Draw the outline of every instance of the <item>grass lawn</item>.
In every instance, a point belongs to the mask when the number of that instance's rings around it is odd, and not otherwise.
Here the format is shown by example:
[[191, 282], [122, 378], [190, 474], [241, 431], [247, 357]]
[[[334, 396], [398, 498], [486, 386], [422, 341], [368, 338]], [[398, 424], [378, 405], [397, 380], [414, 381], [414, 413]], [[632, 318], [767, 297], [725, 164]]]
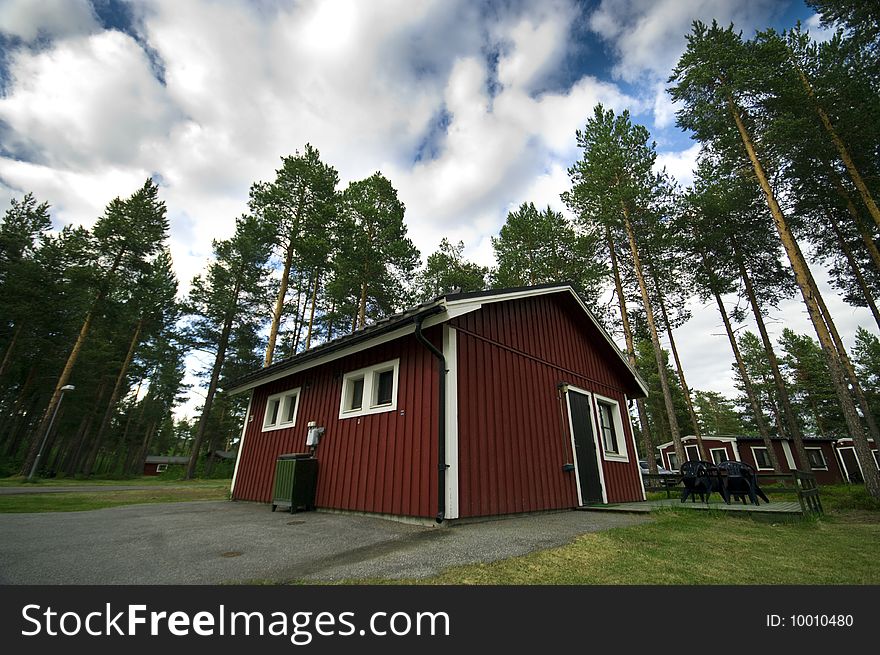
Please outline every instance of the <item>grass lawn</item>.
[[[112, 490], [113, 484], [107, 484], [107, 491], [97, 492], [70, 492], [31, 494], [0, 495], [0, 513], [54, 512], [63, 511], [80, 511], [132, 504], [177, 502], [203, 500], [226, 500], [229, 487], [229, 480], [216, 480], [168, 481], [156, 482], [155, 489], [145, 490]], [[141, 479], [112, 481], [117, 485], [142, 485]], [[94, 481], [70, 481], [81, 485], [91, 485]]]
[[229, 484], [229, 480], [218, 479], [214, 480], [189, 480], [171, 479], [158, 476], [148, 476], [114, 479], [106, 479], [48, 478], [36, 478], [29, 483], [24, 476], [14, 476], [0, 479], [0, 488], [24, 486], [28, 485], [41, 486], [130, 486], [134, 485], [141, 486], [150, 485], [165, 486], [170, 485], [177, 486], [181, 485], [198, 484], [205, 482]]
[[[868, 497], [863, 487], [843, 485], [836, 487], [822, 487], [822, 496], [827, 515], [821, 518], [772, 523], [713, 511], [662, 510], [655, 512], [653, 523], [583, 535], [568, 545], [494, 563], [457, 567], [431, 579], [406, 581], [415, 584], [759, 584], [880, 584], [880, 570], [874, 546], [880, 542], [880, 504]], [[400, 583], [400, 581], [371, 580], [372, 583]]]

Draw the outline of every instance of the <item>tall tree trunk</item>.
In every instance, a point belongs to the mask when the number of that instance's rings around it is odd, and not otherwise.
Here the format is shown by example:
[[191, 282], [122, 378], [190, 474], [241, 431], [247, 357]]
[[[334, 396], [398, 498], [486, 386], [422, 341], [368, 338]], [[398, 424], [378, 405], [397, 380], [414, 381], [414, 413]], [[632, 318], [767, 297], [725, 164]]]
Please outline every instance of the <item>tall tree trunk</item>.
[[362, 283], [358, 309], [357, 322], [356, 320], [357, 329], [362, 329], [365, 325], [365, 318], [367, 294], [367, 282], [365, 279]]
[[138, 345], [145, 318], [141, 317], [136, 325], [127, 353], [119, 371], [110, 395], [104, 415], [94, 440], [84, 472], [86, 476], [91, 475], [94, 459], [102, 444], [106, 431], [110, 424], [119, 396]]
[[[610, 254], [612, 269], [623, 327], [628, 359], [633, 369], [637, 369], [637, 364], [634, 346], [634, 341], [617, 260], [616, 249], [610, 228], [606, 225], [605, 234]], [[657, 475], [657, 465], [654, 451], [655, 446], [647, 415], [647, 411], [643, 398], [638, 398], [636, 402], [645, 453], [650, 473]]]
[[314, 282], [310, 305], [310, 313], [306, 338], [305, 348], [307, 351], [310, 347], [312, 337], [318, 289], [319, 288], [321, 272], [320, 269], [316, 269], [314, 277]]
[[849, 194], [835, 171], [831, 168], [830, 172], [833, 177], [838, 195], [844, 200], [848, 212], [852, 218], [855, 225], [877, 271], [880, 272], [880, 250], [877, 246], [860, 213], [853, 202]]
[[157, 430], [157, 420], [154, 419], [150, 424], [145, 432], [144, 437], [136, 455], [130, 463], [128, 472], [132, 474], [143, 475], [144, 462], [147, 455], [150, 444]]
[[[293, 332], [294, 336], [292, 342], [292, 351], [289, 356], [295, 355], [298, 352], [302, 334], [302, 330], [305, 324], [305, 313], [307, 305], [308, 294], [304, 298], [305, 284], [305, 275], [302, 271], [300, 272], [296, 303], [297, 313]], [[309, 278], [309, 289], [311, 280]]]
[[293, 251], [292, 239], [287, 245], [285, 252], [285, 257], [279, 290], [274, 307], [272, 318], [269, 331], [267, 348], [265, 353], [264, 362], [264, 366], [269, 366], [272, 362], [283, 309], [289, 283], [289, 275], [292, 267]]
[[126, 249], [122, 248], [117, 254], [111, 266], [103, 280], [101, 286], [88, 311], [61, 374], [58, 379], [47, 407], [44, 412], [36, 430], [32, 432], [30, 447], [20, 470], [21, 475], [28, 475], [39, 450], [42, 436], [47, 430], [56, 406], [62, 394], [61, 388], [68, 384], [73, 369], [90, 331], [95, 312], [105, 297], [112, 277], [120, 265]]
[[743, 383], [755, 420], [760, 435], [768, 453], [774, 472], [781, 473], [781, 468], [773, 446], [771, 436], [765, 421], [761, 407], [743, 359], [723, 301], [719, 293], [713, 289], [713, 293], [726, 330]]
[[839, 247], [843, 253], [861, 291], [863, 297], [871, 312], [879, 329], [880, 327], [880, 314], [875, 301], [870, 291], [858, 264], [856, 261], [851, 249], [841, 233], [840, 228], [836, 220], [830, 212], [828, 218], [837, 239]]
[[787, 387], [781, 373], [778, 360], [767, 330], [751, 277], [744, 265], [742, 257], [735, 242], [733, 246], [735, 258], [758, 329], [769, 365], [785, 419], [786, 432], [793, 440], [798, 459], [803, 468], [808, 462], [799, 423], [792, 407]]
[[880, 430], [873, 412], [861, 386], [858, 376], [850, 359], [837, 329], [823, 298], [817, 293], [817, 302], [835, 346], [843, 371], [844, 376], [855, 399], [861, 409], [871, 437], [876, 444], [880, 444]]
[[6, 454], [10, 456], [14, 455], [13, 451], [17, 449], [17, 442], [13, 445], [13, 437], [15, 433], [15, 426], [20, 423], [19, 418], [29, 398], [28, 394], [33, 383], [36, 378], [37, 370], [37, 366], [32, 366], [17, 396], [8, 420], [4, 421], [2, 426], [3, 434], [3, 441], [7, 442]]
[[629, 212], [625, 204], [621, 203], [625, 227], [633, 260], [636, 275], [643, 301], [647, 320], [650, 331], [662, 391], [669, 422], [669, 426], [676, 454], [680, 465], [687, 461], [682, 442], [662, 355], [660, 343], [651, 302], [643, 273], [635, 236], [629, 217]]
[[817, 98], [811, 84], [803, 71], [798, 64], [794, 62], [795, 67], [808, 96], [813, 103], [815, 109], [825, 129], [838, 152], [851, 179], [875, 223], [880, 227], [880, 211], [861, 175], [847, 147], [835, 129], [829, 117]]
[[682, 389], [696, 439], [700, 458], [705, 461], [709, 461], [702, 437], [699, 425], [693, 404], [690, 390], [687, 384], [676, 346], [664, 299], [655, 275], [651, 274], [661, 311], [661, 315], [665, 326], [677, 372]]
[[[193, 443], [189, 461], [184, 479], [188, 480], [194, 477], [202, 443], [205, 435], [212, 405], [219, 383], [219, 378], [224, 362], [234, 318], [234, 311], [230, 311], [224, 324], [221, 334], [203, 409], [199, 421]], [[237, 284], [234, 295], [233, 307], [237, 307], [237, 300], [240, 288]]]
[[4, 353], [4, 357], [0, 363], [0, 378], [6, 371], [8, 366], [12, 359], [11, 355], [21, 332], [24, 322], [22, 321], [18, 321], [11, 338]]
[[79, 466], [82, 455], [83, 447], [88, 440], [92, 425], [97, 416], [102, 403], [106, 385], [106, 379], [102, 379], [96, 396], [93, 408], [88, 412], [84, 418], [85, 422], [81, 429], [75, 442], [72, 446], [64, 465], [65, 474], [69, 476], [73, 475], [79, 471]]
[[853, 401], [846, 386], [844, 372], [826, 323], [818, 304], [819, 292], [811, 282], [812, 278], [805, 260], [776, 199], [757, 154], [750, 135], [731, 96], [728, 96], [728, 105], [757, 178], [766, 199], [782, 243], [791, 264], [799, 288], [827, 360], [832, 380], [860, 463], [864, 471], [866, 489], [873, 498], [880, 498], [880, 477]]

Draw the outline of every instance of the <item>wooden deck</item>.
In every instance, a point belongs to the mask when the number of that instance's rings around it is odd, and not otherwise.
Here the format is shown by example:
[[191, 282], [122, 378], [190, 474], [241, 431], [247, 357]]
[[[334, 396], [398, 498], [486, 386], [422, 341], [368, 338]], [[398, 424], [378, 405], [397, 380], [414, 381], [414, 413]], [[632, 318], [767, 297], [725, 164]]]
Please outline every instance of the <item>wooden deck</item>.
[[705, 503], [699, 501], [694, 503], [688, 501], [683, 503], [677, 498], [670, 499], [650, 500], [645, 501], [604, 505], [592, 505], [579, 507], [579, 511], [595, 511], [637, 513], [648, 513], [661, 508], [693, 510], [714, 510], [719, 511], [752, 514], [769, 514], [802, 515], [801, 505], [795, 501], [774, 501], [756, 506], [750, 504], [732, 503], [728, 505], [720, 501]]

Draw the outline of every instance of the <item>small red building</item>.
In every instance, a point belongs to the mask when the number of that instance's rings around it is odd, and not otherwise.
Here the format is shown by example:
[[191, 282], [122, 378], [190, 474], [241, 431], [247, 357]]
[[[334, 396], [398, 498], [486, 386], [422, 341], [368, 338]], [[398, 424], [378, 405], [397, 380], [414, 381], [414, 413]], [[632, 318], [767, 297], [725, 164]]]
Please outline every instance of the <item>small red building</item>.
[[542, 286], [447, 295], [238, 379], [229, 391], [251, 393], [232, 484], [233, 499], [270, 502], [276, 456], [305, 450], [309, 422], [326, 429], [316, 449], [319, 466], [316, 505], [325, 508], [442, 520], [577, 507], [584, 504], [641, 500], [645, 495], [627, 406], [631, 399], [646, 396], [645, 384], [569, 285]]
[[[794, 470], [811, 470], [820, 484], [834, 484], [846, 480], [835, 452], [834, 438], [808, 438], [804, 440], [806, 453], [810, 460], [809, 467], [798, 466], [797, 452], [788, 438], [772, 437], [771, 442], [783, 473], [788, 473]], [[736, 436], [706, 436], [702, 438], [707, 457], [716, 463], [726, 460], [745, 462], [753, 466], [760, 472], [772, 472], [773, 470], [767, 449], [761, 436], [738, 435]], [[679, 466], [672, 441], [658, 446], [663, 465], [670, 470], [678, 470]], [[690, 435], [682, 438], [688, 461], [700, 459], [695, 435]]]
[[171, 465], [186, 465], [189, 461], [189, 457], [181, 456], [164, 456], [148, 455], [145, 459], [144, 464], [143, 475], [148, 476], [153, 476], [158, 475], [166, 470]]

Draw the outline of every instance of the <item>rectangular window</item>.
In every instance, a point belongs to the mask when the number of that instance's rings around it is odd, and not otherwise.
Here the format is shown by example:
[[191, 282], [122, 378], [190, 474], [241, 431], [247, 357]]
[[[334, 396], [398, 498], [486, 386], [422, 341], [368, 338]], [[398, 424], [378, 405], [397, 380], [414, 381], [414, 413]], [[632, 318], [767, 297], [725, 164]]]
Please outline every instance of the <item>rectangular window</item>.
[[874, 458], [875, 464], [877, 467], [879, 471], [880, 469], [880, 459], [878, 459], [878, 451], [873, 449], [872, 454]]
[[364, 378], [362, 377], [352, 378], [348, 380], [348, 390], [349, 400], [347, 410], [357, 410], [362, 408], [363, 398]]
[[390, 370], [378, 371], [374, 374], [374, 387], [376, 394], [374, 401], [375, 406], [389, 405], [392, 402], [394, 381], [394, 369], [388, 369]]
[[285, 392], [274, 394], [268, 397], [267, 402], [263, 425], [263, 431], [269, 431], [279, 429], [287, 428], [295, 426], [300, 393], [300, 389], [296, 388]]
[[772, 470], [772, 465], [766, 447], [752, 447], [753, 456], [755, 460], [757, 468], [760, 470]]
[[820, 448], [805, 448], [811, 469], [818, 470], [827, 470], [828, 468], [823, 452]]
[[699, 450], [698, 446], [694, 445], [689, 445], [685, 447], [685, 453], [688, 461], [700, 461], [700, 457]]
[[167, 464], [157, 464], [157, 465], [156, 469], [157, 473], [161, 473], [167, 470], [168, 466]]
[[710, 449], [710, 455], [712, 459], [713, 463], [718, 464], [729, 459], [728, 457], [726, 448], [716, 448], [714, 449]]
[[677, 455], [674, 453], [669, 453], [667, 456], [670, 471], [678, 471], [679, 467]]
[[618, 442], [613, 419], [612, 407], [606, 403], [600, 402], [598, 404], [600, 423], [605, 451], [606, 453], [619, 454]]
[[614, 400], [594, 394], [598, 419], [598, 427], [601, 438], [603, 452], [605, 460], [622, 461], [629, 461], [619, 402]]
[[395, 410], [397, 406], [397, 395], [399, 371], [399, 358], [347, 373], [343, 377], [342, 391], [340, 405], [340, 418], [346, 418]]

